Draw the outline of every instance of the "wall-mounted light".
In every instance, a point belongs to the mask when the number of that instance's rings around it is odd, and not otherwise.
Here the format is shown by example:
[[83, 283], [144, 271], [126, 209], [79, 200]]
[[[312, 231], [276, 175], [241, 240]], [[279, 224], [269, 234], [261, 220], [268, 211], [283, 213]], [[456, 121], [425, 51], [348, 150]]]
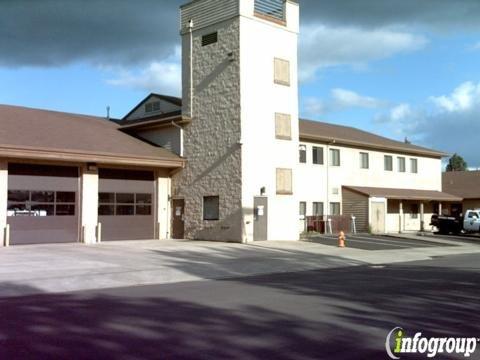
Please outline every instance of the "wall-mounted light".
[[262, 187], [260, 190], [261, 197], [262, 195], [263, 197], [266, 193], [266, 187]]
[[227, 55], [228, 60], [231, 62], [235, 61], [235, 54], [232, 50], [232, 52], [229, 52]]
[[97, 164], [95, 163], [87, 163], [87, 171], [94, 171], [98, 170]]

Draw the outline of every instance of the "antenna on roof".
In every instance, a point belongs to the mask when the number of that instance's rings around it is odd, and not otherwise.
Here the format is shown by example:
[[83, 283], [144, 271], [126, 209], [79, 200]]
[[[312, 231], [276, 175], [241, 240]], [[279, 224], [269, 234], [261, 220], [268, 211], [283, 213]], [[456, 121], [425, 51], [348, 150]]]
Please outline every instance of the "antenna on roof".
[[411, 143], [408, 138], [409, 137], [405, 137], [405, 141], [404, 139], [405, 144], [411, 144]]
[[108, 106], [106, 107], [107, 113], [107, 120], [111, 121], [110, 120], [110, 106]]

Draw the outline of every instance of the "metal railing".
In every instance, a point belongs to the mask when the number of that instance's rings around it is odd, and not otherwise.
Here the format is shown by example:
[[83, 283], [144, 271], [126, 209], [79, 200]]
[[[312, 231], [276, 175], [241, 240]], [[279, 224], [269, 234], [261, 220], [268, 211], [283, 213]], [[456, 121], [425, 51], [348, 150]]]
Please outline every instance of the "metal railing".
[[255, 0], [255, 7], [254, 9], [256, 13], [272, 17], [281, 20], [285, 20], [285, 0]]

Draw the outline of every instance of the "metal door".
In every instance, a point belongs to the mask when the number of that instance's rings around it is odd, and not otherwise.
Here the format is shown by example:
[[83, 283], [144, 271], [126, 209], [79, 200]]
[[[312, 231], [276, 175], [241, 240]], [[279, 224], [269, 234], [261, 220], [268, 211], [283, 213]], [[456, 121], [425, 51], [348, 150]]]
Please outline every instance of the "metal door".
[[137, 240], [147, 240], [155, 238], [155, 216], [154, 212], [155, 206], [155, 185], [153, 172], [147, 171], [139, 171], [115, 169], [99, 169], [99, 221], [102, 225], [102, 231], [101, 235], [102, 241]]
[[254, 241], [264, 241], [268, 239], [268, 197], [255, 197], [254, 200], [254, 236], [253, 234]]
[[372, 232], [376, 234], [381, 234], [385, 233], [385, 203], [374, 202], [372, 203], [371, 204], [371, 208], [372, 214], [371, 212], [372, 222]]
[[184, 239], [184, 220], [185, 200], [183, 199], [173, 199], [172, 202], [172, 239]]
[[7, 222], [10, 226], [10, 244], [14, 245], [27, 244], [68, 243], [79, 241], [79, 210], [78, 206], [79, 188], [79, 172], [77, 167], [51, 166], [32, 164], [14, 164], [9, 164]]

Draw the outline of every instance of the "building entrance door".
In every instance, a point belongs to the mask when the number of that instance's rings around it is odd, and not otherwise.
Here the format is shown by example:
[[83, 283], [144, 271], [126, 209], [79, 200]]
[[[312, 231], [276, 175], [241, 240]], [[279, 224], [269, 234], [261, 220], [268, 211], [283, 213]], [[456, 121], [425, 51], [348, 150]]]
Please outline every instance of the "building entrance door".
[[255, 197], [254, 200], [254, 241], [264, 241], [268, 239], [268, 197]]
[[372, 214], [371, 212], [372, 224], [372, 232], [376, 234], [381, 234], [385, 233], [385, 203], [376, 202], [372, 202], [371, 204], [371, 208]]
[[184, 219], [185, 199], [172, 199], [172, 239], [184, 239]]

